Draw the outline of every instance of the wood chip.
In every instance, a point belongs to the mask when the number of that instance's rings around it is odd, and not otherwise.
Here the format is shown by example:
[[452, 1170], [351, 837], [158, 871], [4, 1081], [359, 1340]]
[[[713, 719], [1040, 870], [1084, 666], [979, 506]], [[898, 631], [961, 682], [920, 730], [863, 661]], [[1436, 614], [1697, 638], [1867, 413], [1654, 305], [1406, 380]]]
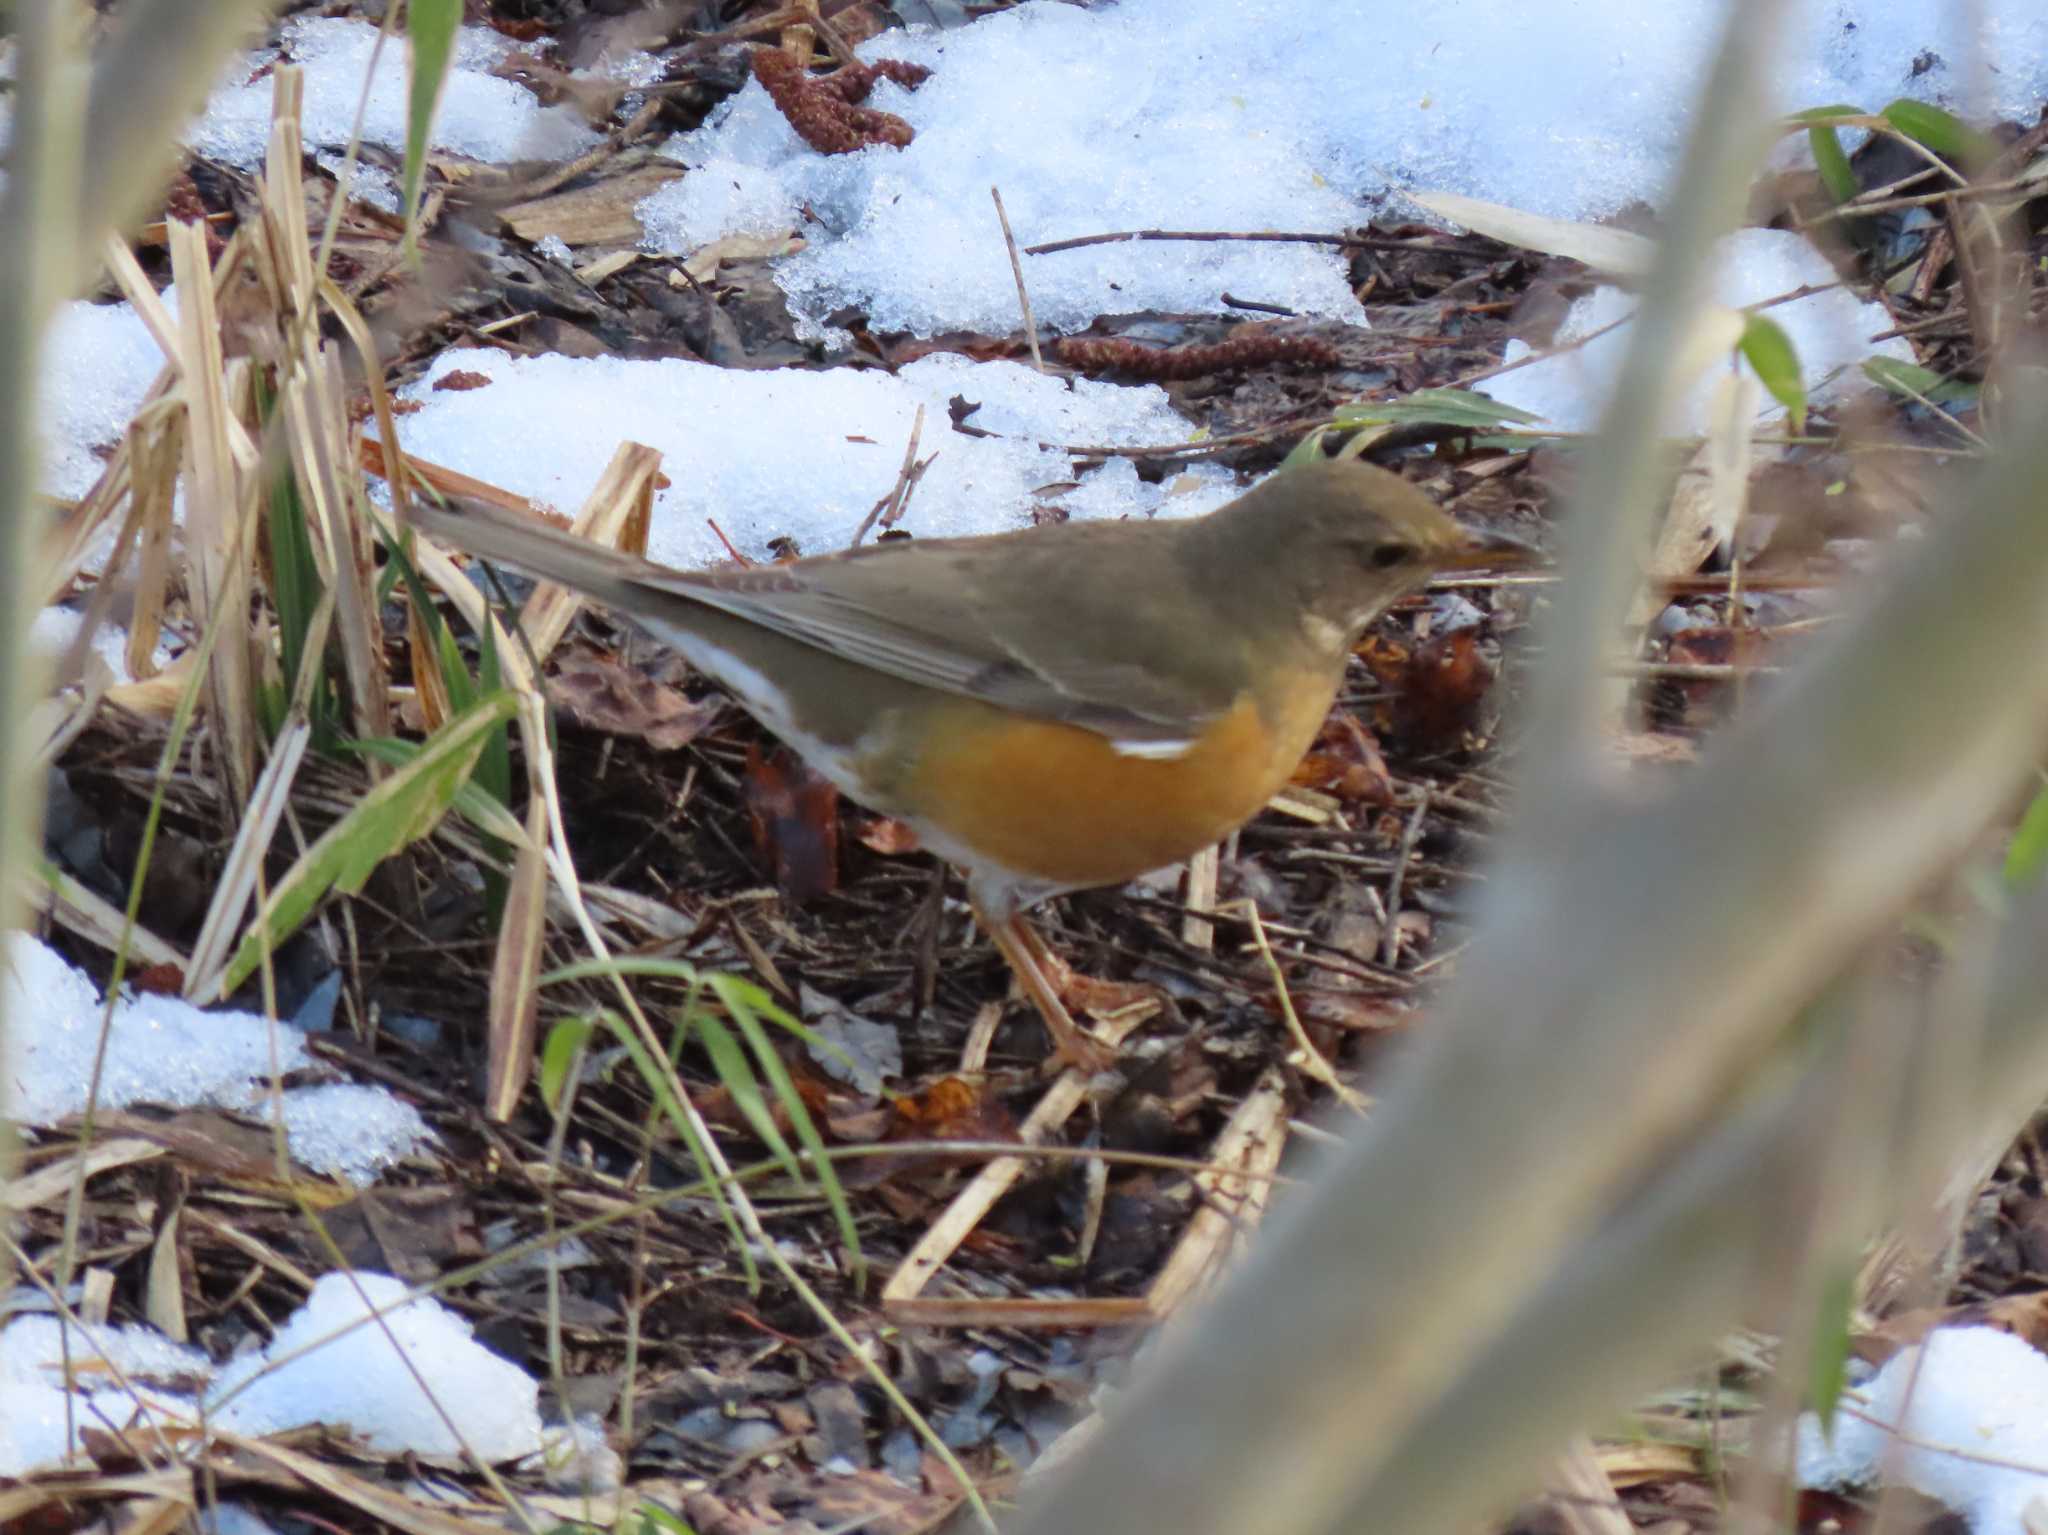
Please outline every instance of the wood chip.
[[534, 243], [552, 235], [572, 247], [596, 245], [637, 245], [644, 234], [635, 210], [639, 202], [685, 173], [682, 166], [664, 162], [649, 164], [599, 182], [509, 206], [499, 213], [504, 223], [517, 237]]

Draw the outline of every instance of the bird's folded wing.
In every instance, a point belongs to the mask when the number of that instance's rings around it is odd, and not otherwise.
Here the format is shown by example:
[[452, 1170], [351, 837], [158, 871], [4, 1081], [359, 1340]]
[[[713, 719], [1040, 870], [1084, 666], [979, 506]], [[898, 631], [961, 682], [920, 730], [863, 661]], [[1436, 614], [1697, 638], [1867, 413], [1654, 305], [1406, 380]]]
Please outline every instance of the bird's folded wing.
[[[1023, 621], [976, 600], [971, 585], [901, 579], [910, 573], [884, 570], [894, 559], [870, 561], [852, 590], [805, 581], [795, 570], [767, 568], [649, 581], [665, 592], [730, 614], [803, 643], [918, 684], [1093, 731], [1133, 754], [1169, 756], [1191, 744], [1204, 725], [1229, 710], [1235, 698], [1177, 673], [1143, 663], [1141, 642], [1127, 655], [1090, 655], [1085, 643], [1046, 643], [1043, 613]], [[855, 567], [835, 567], [835, 578]]]

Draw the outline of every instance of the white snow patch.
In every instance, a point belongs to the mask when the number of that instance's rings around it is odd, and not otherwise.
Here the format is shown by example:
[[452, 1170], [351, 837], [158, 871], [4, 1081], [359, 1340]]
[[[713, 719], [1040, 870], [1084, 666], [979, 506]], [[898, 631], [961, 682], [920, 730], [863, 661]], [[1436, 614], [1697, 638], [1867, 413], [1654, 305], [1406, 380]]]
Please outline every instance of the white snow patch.
[[[82, 610], [63, 606], [53, 606], [39, 611], [30, 622], [30, 646], [50, 662], [60, 661], [72, 648], [86, 615]], [[107, 667], [116, 684], [133, 681], [127, 669], [126, 648], [128, 641], [127, 631], [118, 625], [106, 621], [97, 628], [91, 641], [91, 650]], [[160, 671], [174, 660], [167, 646], [159, 643], [154, 652], [155, 665]]]
[[[131, 304], [102, 305], [78, 300], [62, 306], [44, 338], [39, 381], [39, 420], [43, 461], [38, 483], [47, 496], [75, 500], [89, 493], [104, 466], [98, 452], [118, 443], [166, 360]], [[175, 294], [167, 289], [164, 296], [175, 314]]]
[[328, 1336], [381, 1308], [397, 1305], [408, 1287], [387, 1275], [330, 1273], [319, 1280], [305, 1303], [261, 1355], [233, 1361], [221, 1371], [212, 1397], [224, 1401], [214, 1420], [236, 1432], [262, 1436], [317, 1421], [358, 1435], [373, 1453], [457, 1457], [465, 1444], [487, 1462], [499, 1462], [535, 1453], [542, 1448], [537, 1382], [524, 1371], [475, 1342], [471, 1325], [431, 1298], [417, 1298], [330, 1342]]
[[[367, 77], [371, 83], [364, 109], [362, 140], [400, 151], [406, 144], [409, 44], [401, 33], [388, 39], [378, 53], [379, 29], [371, 23], [345, 18], [299, 17], [285, 23], [282, 54], [304, 72], [303, 140], [310, 149], [338, 149], [348, 144]], [[523, 159], [565, 159], [593, 145], [599, 137], [570, 108], [544, 108], [530, 90], [489, 73], [512, 52], [512, 44], [486, 27], [461, 28], [432, 134], [432, 147], [492, 163]], [[233, 81], [216, 90], [187, 140], [195, 152], [246, 170], [260, 164], [268, 145], [273, 87], [261, 55], [241, 61]]]
[[[911, 497], [904, 526], [919, 537], [993, 532], [1026, 526], [1040, 490], [1072, 480], [1070, 456], [1047, 444], [1123, 446], [1186, 443], [1194, 432], [1156, 386], [1127, 387], [1084, 379], [1067, 382], [1010, 362], [977, 363], [936, 353], [888, 375], [875, 370], [730, 370], [688, 361], [514, 357], [487, 349], [446, 351], [403, 395], [423, 408], [399, 419], [402, 444], [413, 455], [477, 476], [565, 511], [575, 510], [622, 439], [660, 449], [669, 486], [657, 492], [649, 553], [656, 561], [691, 568], [727, 558], [709, 518], [749, 557], [767, 558], [769, 540], [782, 534], [813, 554], [844, 547], [867, 512], [895, 485], [917, 408], [926, 407], [919, 456], [938, 455]], [[1085, 516], [1189, 515], [1210, 509], [1237, 492], [1233, 477], [1221, 470], [1192, 471], [1170, 496], [1113, 461], [1066, 505]], [[966, 422], [999, 437], [973, 437], [951, 430], [948, 402], [957, 396], [981, 406]], [[435, 382], [456, 369], [489, 377], [485, 387], [437, 391]]]
[[[1796, 350], [1811, 401], [1817, 402], [1865, 384], [1858, 365], [1871, 356], [1913, 362], [1913, 351], [1901, 337], [1874, 343], [1870, 338], [1894, 327], [1883, 305], [1863, 302], [1839, 284], [1834, 268], [1803, 237], [1791, 232], [1751, 229], [1727, 237], [1713, 263], [1715, 301], [1730, 308], [1751, 305], [1811, 286], [1826, 290], [1761, 310], [1787, 332]], [[1602, 287], [1573, 305], [1554, 341], [1558, 348], [1588, 335], [1594, 339], [1474, 385], [1479, 392], [1537, 415], [1562, 431], [1594, 430], [1607, 406], [1629, 339], [1636, 298], [1615, 288]], [[1703, 432], [1716, 374], [1712, 369], [1681, 402], [1665, 429], [1678, 434]], [[1525, 343], [1510, 341], [1503, 358], [1510, 364], [1533, 354]], [[1764, 394], [1768, 414], [1779, 410]]]
[[[64, 1463], [68, 1409], [73, 1430], [110, 1431], [133, 1424], [198, 1428], [200, 1395], [212, 1404], [211, 1423], [248, 1435], [278, 1434], [318, 1423], [354, 1434], [375, 1454], [456, 1458], [465, 1446], [492, 1463], [534, 1455], [562, 1439], [544, 1439], [538, 1412], [538, 1381], [476, 1342], [469, 1324], [429, 1297], [399, 1304], [408, 1287], [388, 1275], [329, 1273], [318, 1280], [302, 1308], [288, 1319], [268, 1347], [216, 1369], [204, 1353], [172, 1343], [148, 1327], [74, 1328], [70, 1352], [78, 1386], [67, 1397], [56, 1317], [20, 1316], [0, 1331], [0, 1476], [16, 1477]], [[602, 1447], [586, 1428], [571, 1440], [584, 1452], [572, 1462], [582, 1479], [595, 1482], [603, 1473]], [[368, 1314], [368, 1307], [397, 1309], [335, 1337]]]
[[0, 1329], [0, 1476], [14, 1477], [63, 1462], [68, 1414], [72, 1432], [92, 1431], [102, 1434], [128, 1427], [163, 1427], [192, 1422], [191, 1383], [205, 1378], [211, 1368], [204, 1353], [172, 1343], [151, 1328], [114, 1326], [73, 1329], [70, 1361], [79, 1385], [66, 1399], [61, 1326], [54, 1316], [22, 1316]]
[[[841, 306], [862, 308], [877, 330], [1015, 329], [1017, 299], [988, 188], [999, 186], [1019, 245], [1125, 229], [1341, 231], [1401, 188], [1451, 191], [1559, 217], [1594, 220], [1663, 195], [1726, 14], [1721, 0], [1675, 0], [1662, 6], [1588, 5], [1579, 0], [1421, 0], [1386, 27], [1304, 0], [1136, 0], [1090, 9], [1040, 0], [943, 33], [920, 27], [870, 39], [861, 56], [906, 58], [936, 71], [914, 92], [882, 82], [869, 103], [902, 116], [917, 132], [911, 146], [824, 157], [801, 143], [754, 80], [668, 151], [693, 170], [640, 205], [649, 248], [685, 255], [725, 234], [798, 230], [811, 244], [777, 269], [795, 311], [815, 331]], [[1848, 101], [1874, 111], [1901, 94], [2028, 120], [2048, 90], [2048, 13], [2026, 0], [1960, 7], [1929, 0], [1798, 0], [1774, 59], [1776, 104], [1786, 110]], [[1098, 315], [1151, 309], [1219, 311], [1225, 291], [1344, 321], [1362, 318], [1339, 259], [1329, 248], [1237, 243], [1121, 244], [1024, 259], [1037, 319], [1057, 332], [1083, 327]], [[1981, 45], [1964, 24], [1975, 13], [1986, 21]]]
[[1988, 1327], [1937, 1328], [1921, 1346], [1896, 1354], [1836, 1415], [1830, 1443], [1814, 1414], [1803, 1415], [1798, 1426], [1797, 1469], [1801, 1486], [1836, 1489], [1873, 1485], [1880, 1479], [1915, 1489], [1966, 1517], [1976, 1535], [2026, 1535], [2025, 1512], [2038, 1503], [2048, 1519], [2048, 1357], [2012, 1334]]
[[[266, 1113], [273, 1058], [280, 1073], [314, 1066], [298, 1032], [282, 1024], [274, 1032], [260, 1016], [232, 1011], [203, 1011], [177, 998], [147, 993], [122, 995], [111, 1010], [97, 1105], [111, 1109], [142, 1101], [167, 1106], [207, 1105]], [[0, 1115], [27, 1125], [49, 1126], [84, 1111], [105, 1007], [92, 980], [31, 934], [6, 934], [4, 972], [0, 972], [0, 1010], [10, 1023], [0, 1060]], [[418, 1113], [379, 1088], [292, 1087], [283, 1093], [288, 1144], [297, 1161], [362, 1187], [378, 1172], [433, 1139]]]

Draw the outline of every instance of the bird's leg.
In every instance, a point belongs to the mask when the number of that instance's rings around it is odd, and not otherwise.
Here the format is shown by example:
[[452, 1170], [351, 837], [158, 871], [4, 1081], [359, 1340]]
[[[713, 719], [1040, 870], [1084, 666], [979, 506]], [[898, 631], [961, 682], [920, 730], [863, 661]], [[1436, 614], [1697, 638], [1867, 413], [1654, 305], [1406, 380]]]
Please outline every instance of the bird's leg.
[[1137, 1003], [1161, 998], [1160, 989], [1154, 985], [1113, 981], [1075, 971], [1069, 962], [1052, 947], [1038, 930], [1020, 917], [1017, 921], [1019, 938], [1030, 946], [1033, 956], [1054, 992], [1068, 1008], [1105, 1016]]
[[1110, 1068], [1116, 1059], [1115, 1051], [1092, 1038], [1078, 1025], [1066, 1007], [1045, 961], [1050, 958], [1061, 972], [1067, 969], [1022, 918], [1014, 913], [999, 919], [978, 901], [972, 905], [978, 921], [990, 935], [1053, 1036], [1056, 1056], [1091, 1074]]

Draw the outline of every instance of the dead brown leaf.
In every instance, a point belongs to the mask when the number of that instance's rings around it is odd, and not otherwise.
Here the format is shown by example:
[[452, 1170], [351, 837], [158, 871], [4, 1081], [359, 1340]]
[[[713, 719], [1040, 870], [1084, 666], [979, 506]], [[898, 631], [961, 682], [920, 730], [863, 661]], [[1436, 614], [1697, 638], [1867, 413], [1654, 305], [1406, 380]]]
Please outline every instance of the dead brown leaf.
[[[1289, 995], [1304, 1024], [1318, 1024], [1347, 1031], [1381, 1033], [1404, 1029], [1411, 1015], [1383, 998], [1356, 991], [1326, 987], [1310, 988], [1292, 987]], [[1277, 1017], [1277, 1000], [1269, 996], [1264, 1000]]]
[[1468, 627], [1432, 637], [1414, 651], [1397, 682], [1393, 716], [1402, 743], [1415, 752], [1432, 752], [1456, 748], [1478, 721], [1479, 709], [1492, 680], [1492, 669], [1480, 649], [1478, 631]]
[[[1670, 640], [1666, 658], [1672, 665], [1710, 667], [1744, 667], [1769, 664], [1769, 635], [1753, 627], [1712, 626], [1682, 631]], [[1675, 690], [1682, 702], [1677, 723], [1703, 729], [1717, 723], [1732, 699], [1723, 681], [1699, 678], [1674, 679]]]
[[918, 1093], [892, 1098], [896, 1121], [887, 1134], [889, 1139], [1009, 1140], [1016, 1135], [1015, 1123], [1003, 1105], [980, 1085], [954, 1074], [938, 1079]]
[[756, 848], [763, 863], [772, 869], [778, 889], [791, 901], [799, 904], [837, 889], [837, 789], [793, 754], [779, 750], [764, 759], [756, 745], [749, 746], [742, 786]]
[[1393, 804], [1396, 789], [1376, 739], [1349, 712], [1337, 711], [1326, 722], [1313, 749], [1299, 762], [1289, 781], [1294, 787], [1321, 790], [1347, 802], [1386, 806]]
[[904, 856], [921, 851], [921, 842], [914, 828], [907, 823], [890, 817], [874, 816], [864, 822], [858, 835], [861, 843], [872, 851], [885, 856]]
[[721, 700], [692, 701], [678, 689], [656, 681], [606, 656], [588, 652], [566, 661], [549, 685], [550, 697], [580, 723], [591, 729], [642, 739], [658, 751], [675, 751], [691, 742], [724, 711]]

